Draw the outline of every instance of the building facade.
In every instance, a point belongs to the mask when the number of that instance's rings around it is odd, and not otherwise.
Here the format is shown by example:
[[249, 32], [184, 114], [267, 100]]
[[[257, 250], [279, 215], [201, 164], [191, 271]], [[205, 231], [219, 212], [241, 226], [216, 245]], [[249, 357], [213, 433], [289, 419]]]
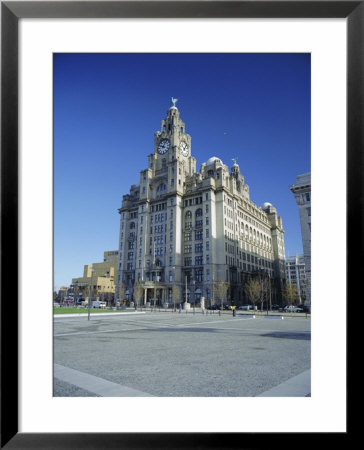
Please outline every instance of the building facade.
[[299, 209], [301, 231], [305, 265], [306, 279], [307, 286], [306, 293], [306, 304], [311, 305], [311, 173], [306, 173], [296, 177], [296, 184], [289, 187], [294, 196]]
[[120, 214], [118, 285], [132, 298], [134, 283], [139, 281], [143, 289], [142, 303], [173, 304], [173, 285], [179, 286], [181, 301], [197, 304], [204, 298], [205, 304], [217, 303], [214, 287], [221, 279], [229, 284], [228, 300], [236, 305], [245, 301], [244, 284], [249, 276], [266, 276], [270, 281], [272, 294], [277, 303], [285, 275], [284, 229], [276, 210], [269, 202], [260, 207], [250, 200], [249, 189], [235, 159], [230, 169], [217, 157], [212, 157], [202, 164], [199, 172], [196, 171], [196, 160], [192, 155], [191, 136], [187, 134], [185, 125], [176, 106], [176, 100], [172, 98], [172, 104], [154, 137], [154, 150], [148, 157], [148, 166], [140, 172], [139, 182], [131, 187], [129, 193], [123, 196]]
[[297, 286], [298, 303], [303, 305], [306, 301], [307, 295], [307, 284], [305, 266], [305, 261], [303, 255], [297, 255], [286, 258], [286, 282], [289, 284], [293, 284]]
[[72, 279], [71, 287], [76, 291], [76, 295], [82, 294], [83, 298], [86, 300], [92, 291], [92, 298], [105, 300], [110, 303], [114, 300], [116, 273], [117, 273], [118, 257], [118, 253], [117, 249], [112, 251], [105, 251], [103, 261], [90, 264], [84, 266], [84, 271], [82, 277]]

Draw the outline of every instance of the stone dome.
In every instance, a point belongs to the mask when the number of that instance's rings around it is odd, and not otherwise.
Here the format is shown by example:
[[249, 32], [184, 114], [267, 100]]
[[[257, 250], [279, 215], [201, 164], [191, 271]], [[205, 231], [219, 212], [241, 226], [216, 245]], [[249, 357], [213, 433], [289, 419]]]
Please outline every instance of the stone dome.
[[273, 207], [273, 205], [271, 203], [267, 202], [266, 202], [262, 205], [262, 209], [265, 211], [267, 210], [271, 207]]
[[210, 158], [209, 158], [206, 163], [206, 165], [211, 165], [215, 163], [216, 161], [222, 163], [222, 161], [218, 158], [214, 156]]

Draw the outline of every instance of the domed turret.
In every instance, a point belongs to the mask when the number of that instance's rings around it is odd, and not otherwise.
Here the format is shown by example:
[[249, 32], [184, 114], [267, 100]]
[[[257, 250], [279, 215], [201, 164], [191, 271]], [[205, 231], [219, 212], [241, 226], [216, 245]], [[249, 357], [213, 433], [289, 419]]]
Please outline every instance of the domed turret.
[[267, 202], [266, 202], [262, 205], [262, 209], [265, 211], [267, 211], [272, 207], [274, 206], [271, 203]]
[[210, 158], [209, 158], [206, 163], [206, 166], [214, 164], [215, 162], [219, 162], [222, 163], [222, 161], [218, 158], [214, 156]]

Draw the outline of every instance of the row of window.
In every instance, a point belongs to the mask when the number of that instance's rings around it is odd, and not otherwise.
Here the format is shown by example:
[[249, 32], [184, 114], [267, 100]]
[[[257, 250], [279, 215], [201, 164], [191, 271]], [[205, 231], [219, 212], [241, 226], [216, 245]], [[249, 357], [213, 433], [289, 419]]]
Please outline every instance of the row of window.
[[[203, 243], [197, 243], [199, 244], [195, 244], [195, 253], [199, 253], [203, 252]], [[193, 248], [192, 244], [189, 244], [184, 246], [184, 253], [189, 254], [187, 253], [192, 253], [192, 248]], [[209, 244], [207, 241], [206, 245], [207, 244], [206, 248], [208, 251], [209, 245]]]
[[[194, 263], [194, 265], [198, 266], [204, 264], [202, 255], [198, 255], [200, 256], [195, 256]], [[191, 258], [193, 257], [185, 257], [184, 260], [184, 265], [187, 266], [192, 266], [193, 259]], [[207, 254], [205, 258], [206, 260], [206, 264], [210, 264], [210, 256], [208, 255]]]
[[[193, 232], [191, 231], [186, 231], [184, 234], [184, 240], [185, 242], [192, 241], [193, 239]], [[203, 231], [201, 230], [196, 230], [194, 233], [194, 240], [203, 240]], [[208, 238], [209, 238], [209, 229], [205, 229], [205, 237]]]
[[[202, 196], [201, 196], [193, 198], [184, 200], [184, 205], [185, 207], [190, 206], [196, 205], [198, 204], [202, 204], [203, 198]], [[205, 197], [207, 201], [208, 199], [208, 195], [206, 192]]]

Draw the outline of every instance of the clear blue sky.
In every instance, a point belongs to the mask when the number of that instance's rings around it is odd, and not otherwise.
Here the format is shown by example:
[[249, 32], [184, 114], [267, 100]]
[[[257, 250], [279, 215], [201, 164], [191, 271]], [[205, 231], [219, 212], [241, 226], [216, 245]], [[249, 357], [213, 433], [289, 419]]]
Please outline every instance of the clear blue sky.
[[250, 188], [250, 199], [260, 206], [266, 201], [273, 204], [282, 218], [285, 231], [286, 256], [302, 253], [302, 244], [298, 208], [288, 186], [295, 183], [297, 175], [310, 171], [311, 95], [310, 54], [180, 54], [54, 54], [54, 289], [70, 284], [72, 278], [82, 276], [84, 265], [102, 261], [104, 250], [118, 250], [119, 216], [117, 210], [121, 205], [122, 195], [128, 193], [130, 185], [139, 182], [139, 171], [147, 167], [147, 156], [153, 152], [154, 132], [160, 129], [160, 124], [170, 106], [171, 96], [179, 99], [177, 106], [186, 125], [186, 132], [192, 136], [192, 154], [197, 160], [197, 168], [211, 156], [217, 156], [231, 168], [233, 157], [237, 157], [241, 172]]

